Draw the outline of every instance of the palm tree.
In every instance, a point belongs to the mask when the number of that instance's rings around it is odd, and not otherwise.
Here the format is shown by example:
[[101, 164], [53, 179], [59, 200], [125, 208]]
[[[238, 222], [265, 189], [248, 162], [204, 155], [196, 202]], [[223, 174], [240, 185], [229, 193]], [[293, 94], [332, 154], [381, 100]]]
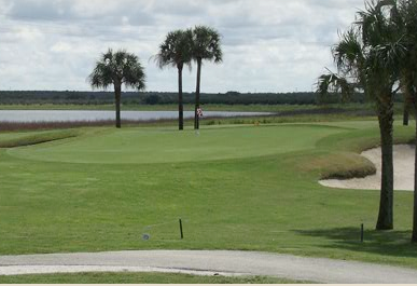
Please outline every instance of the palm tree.
[[[409, 106], [417, 119], [417, 72], [416, 68], [417, 64], [417, 1], [401, 0], [399, 2], [399, 9], [403, 22], [404, 36], [402, 41], [406, 48], [402, 63], [401, 76], [401, 81], [402, 87], [405, 97], [405, 104]], [[412, 238], [412, 242], [417, 244], [417, 153], [416, 151], [415, 164], [415, 176], [414, 199], [413, 223]], [[417, 123], [416, 125], [416, 137], [417, 135]]]
[[192, 32], [190, 29], [185, 31], [181, 30], [178, 30], [168, 33], [164, 42], [160, 45], [159, 52], [155, 58], [157, 63], [160, 68], [167, 66], [172, 66], [178, 68], [178, 85], [179, 93], [178, 91], [179, 111], [179, 130], [183, 130], [184, 126], [183, 113], [183, 103], [182, 80], [182, 73], [184, 65], [189, 65], [191, 68], [192, 52]]
[[393, 229], [393, 128], [394, 113], [393, 109], [394, 103], [393, 99], [396, 92], [394, 86], [398, 82], [399, 66], [399, 57], [404, 51], [401, 39], [396, 1], [384, 0], [385, 1], [369, 2], [365, 10], [358, 13], [359, 19], [345, 35], [341, 42], [334, 48], [333, 53], [338, 69], [338, 74], [332, 77], [324, 75], [319, 78], [319, 92], [323, 93], [331, 86], [336, 86], [348, 94], [355, 89], [361, 89], [375, 104], [380, 129], [382, 156], [382, 170], [380, 203], [378, 219], [376, 227], [377, 230], [388, 230]]
[[121, 97], [122, 87], [123, 83], [127, 87], [137, 88], [139, 90], [145, 89], [145, 77], [144, 70], [139, 61], [138, 57], [123, 50], [113, 53], [112, 49], [109, 49], [108, 52], [104, 53], [96, 64], [96, 66], [93, 71], [88, 77], [88, 81], [93, 88], [106, 88], [112, 85], [114, 85], [116, 112], [116, 127], [121, 129], [121, 118], [120, 114], [121, 104]]
[[202, 64], [204, 60], [211, 61], [215, 63], [221, 63], [223, 55], [221, 48], [221, 38], [219, 33], [214, 29], [209, 27], [203, 26], [196, 26], [192, 32], [193, 39], [192, 43], [193, 47], [193, 58], [197, 64], [197, 78], [196, 87], [195, 116], [195, 120], [194, 125], [195, 129], [199, 129], [199, 117], [197, 111], [200, 107], [200, 96], [201, 76], [201, 72]]

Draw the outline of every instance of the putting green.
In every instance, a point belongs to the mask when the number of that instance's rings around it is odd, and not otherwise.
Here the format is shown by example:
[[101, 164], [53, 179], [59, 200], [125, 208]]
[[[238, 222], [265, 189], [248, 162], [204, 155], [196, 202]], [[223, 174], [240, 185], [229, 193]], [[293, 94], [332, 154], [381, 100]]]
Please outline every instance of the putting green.
[[[394, 263], [417, 268], [417, 248], [410, 243], [413, 204], [412, 193], [395, 193], [395, 231], [382, 233], [373, 231], [378, 211], [379, 191], [336, 190], [320, 186], [317, 181], [327, 175], [349, 176], [368, 172], [370, 165], [356, 153], [379, 144], [379, 131], [376, 122], [345, 122], [340, 123], [300, 124], [249, 126], [203, 126], [199, 137], [190, 129], [180, 133], [173, 127], [126, 127], [119, 130], [109, 127], [78, 128], [35, 133], [0, 133], [0, 143], [8, 147], [0, 148], [0, 255], [66, 252], [88, 252], [149, 249], [200, 249], [265, 251], [373, 262]], [[408, 142], [415, 137], [413, 127], [395, 126], [395, 142]], [[358, 243], [361, 223], [365, 225], [365, 243]], [[184, 240], [179, 237], [179, 217], [183, 222]]]
[[7, 150], [10, 155], [25, 159], [54, 162], [81, 163], [122, 164], [162, 163], [173, 162], [189, 162], [252, 157], [283, 153], [314, 148], [317, 141], [329, 135], [345, 131], [346, 130], [330, 126], [310, 125], [285, 125], [283, 126], [268, 126], [264, 127], [252, 126], [237, 128], [210, 128], [202, 130], [198, 137], [192, 130], [181, 132], [175, 130], [159, 129], [146, 130], [138, 128], [131, 128], [118, 130], [110, 129], [96, 136], [86, 136], [64, 141]]

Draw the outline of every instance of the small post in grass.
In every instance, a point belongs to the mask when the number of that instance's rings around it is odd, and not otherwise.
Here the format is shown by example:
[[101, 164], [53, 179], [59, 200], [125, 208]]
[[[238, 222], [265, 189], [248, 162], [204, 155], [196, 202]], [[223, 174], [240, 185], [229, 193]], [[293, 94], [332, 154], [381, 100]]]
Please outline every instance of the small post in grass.
[[182, 220], [180, 217], [179, 221], [180, 231], [181, 239], [183, 239], [183, 231], [182, 224]]
[[361, 243], [365, 242], [364, 241], [364, 225], [362, 222], [361, 227]]

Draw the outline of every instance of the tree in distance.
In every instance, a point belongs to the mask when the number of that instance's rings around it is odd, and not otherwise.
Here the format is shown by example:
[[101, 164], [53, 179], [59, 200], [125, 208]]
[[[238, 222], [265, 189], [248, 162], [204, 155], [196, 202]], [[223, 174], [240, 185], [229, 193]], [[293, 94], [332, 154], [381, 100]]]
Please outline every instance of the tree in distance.
[[93, 71], [87, 79], [93, 88], [102, 88], [107, 89], [110, 85], [114, 85], [116, 114], [116, 128], [121, 128], [121, 97], [122, 87], [123, 83], [127, 87], [135, 88], [142, 91], [145, 87], [145, 76], [144, 69], [140, 63], [137, 56], [124, 50], [120, 50], [114, 53], [110, 48], [106, 53], [102, 54]]
[[221, 47], [221, 43], [220, 34], [214, 29], [209, 27], [203, 26], [196, 26], [192, 31], [192, 53], [193, 58], [197, 64], [197, 80], [196, 84], [195, 105], [195, 111], [194, 128], [199, 130], [199, 118], [197, 110], [200, 108], [200, 97], [201, 75], [202, 64], [204, 60], [209, 61], [216, 63], [222, 62], [223, 56]]
[[178, 99], [179, 121], [179, 130], [184, 130], [183, 107], [183, 100], [182, 79], [183, 69], [184, 65], [188, 65], [191, 70], [192, 50], [192, 32], [189, 28], [189, 30], [178, 30], [170, 32], [167, 34], [166, 38], [159, 48], [159, 53], [155, 56], [155, 60], [157, 64], [161, 69], [167, 66], [177, 67], [178, 73]]

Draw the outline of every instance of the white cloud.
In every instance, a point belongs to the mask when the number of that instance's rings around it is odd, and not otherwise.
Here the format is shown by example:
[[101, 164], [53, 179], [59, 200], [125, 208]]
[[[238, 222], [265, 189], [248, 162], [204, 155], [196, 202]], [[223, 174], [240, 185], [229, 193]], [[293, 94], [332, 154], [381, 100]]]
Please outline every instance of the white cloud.
[[[176, 70], [159, 70], [149, 58], [157, 52], [158, 46], [170, 30], [190, 27], [201, 24], [213, 26], [223, 35], [224, 62], [218, 66], [207, 62], [204, 66], [202, 88], [203, 92], [222, 92], [230, 90], [247, 91], [279, 91], [310, 90], [325, 66], [333, 66], [329, 48], [337, 39], [337, 33], [344, 30], [354, 19], [355, 12], [363, 6], [363, 0], [288, 0], [202, 0], [198, 1], [184, 0], [161, 1], [155, 0], [121, 0], [117, 1], [103, 0], [0, 0], [0, 89], [90, 90], [86, 80], [100, 54], [110, 48], [124, 48], [139, 55], [147, 73], [148, 90], [176, 91]], [[191, 73], [185, 72], [184, 87], [188, 92], [195, 89], [195, 69]]]

